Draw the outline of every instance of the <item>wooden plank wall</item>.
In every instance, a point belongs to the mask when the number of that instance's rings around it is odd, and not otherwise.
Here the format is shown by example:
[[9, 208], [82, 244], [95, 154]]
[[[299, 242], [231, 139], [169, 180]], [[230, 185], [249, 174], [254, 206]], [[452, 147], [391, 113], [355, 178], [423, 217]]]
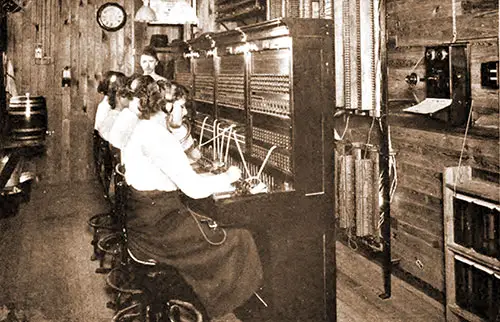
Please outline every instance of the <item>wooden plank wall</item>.
[[[500, 155], [498, 134], [499, 108], [499, 90], [482, 88], [480, 82], [480, 63], [499, 60], [498, 45], [498, 0], [443, 1], [431, 0], [387, 0], [388, 62], [388, 86], [390, 114], [389, 118], [392, 146], [396, 153], [397, 173], [397, 188], [391, 207], [392, 225], [392, 257], [400, 259], [399, 267], [440, 292], [444, 292], [444, 277], [442, 175], [445, 167], [457, 166], [462, 153], [462, 165], [467, 165], [487, 173], [500, 174]], [[419, 63], [424, 54], [425, 46], [452, 42], [453, 35], [453, 11], [456, 15], [457, 40], [470, 42], [471, 66], [471, 82], [474, 120], [488, 119], [493, 127], [493, 132], [470, 131], [464, 145], [464, 128], [451, 131], [424, 128], [427, 122], [418, 123], [418, 116], [412, 126], [396, 123], [401, 117], [392, 117], [391, 108], [401, 108], [401, 101], [410, 106], [415, 94], [420, 99], [425, 98], [425, 87], [421, 84], [410, 90], [404, 78], [413, 71], [423, 77], [424, 71], [423, 61]], [[346, 139], [355, 142], [367, 142], [371, 119], [358, 118], [351, 123]], [[371, 144], [378, 141], [377, 135], [371, 132]], [[484, 133], [498, 133], [489, 137]], [[341, 124], [339, 128], [341, 133], [345, 127]], [[474, 123], [473, 128], [480, 124]]]
[[[32, 1], [23, 11], [8, 15], [8, 58], [13, 62], [18, 92], [46, 97], [49, 119], [49, 130], [55, 133], [47, 139], [47, 151], [45, 156], [32, 161], [32, 165], [41, 182], [49, 184], [84, 181], [94, 178], [91, 151], [93, 125], [96, 107], [101, 97], [96, 91], [98, 82], [103, 73], [109, 70], [117, 70], [129, 75], [134, 71], [134, 29], [133, 14], [138, 3], [133, 1], [117, 0], [128, 12], [126, 27], [116, 32], [106, 32], [99, 28], [96, 21], [96, 11], [106, 0], [46, 0], [44, 1]], [[71, 87], [61, 87], [62, 69], [70, 65], [72, 78]], [[37, 64], [34, 57], [36, 43], [42, 44], [45, 57], [41, 64]]]
[[[391, 100], [410, 99], [414, 98], [412, 93], [405, 81], [405, 77], [414, 70], [420, 75], [424, 75], [424, 63], [419, 60], [423, 57], [425, 46], [453, 42], [453, 16], [455, 12], [456, 32], [456, 40], [470, 42], [471, 66], [471, 77], [472, 97], [474, 101], [475, 120], [484, 115], [490, 115], [498, 120], [499, 104], [498, 90], [485, 89], [481, 87], [480, 67], [482, 62], [499, 60], [498, 46], [498, 0], [448, 0], [444, 1], [428, 0], [387, 0], [387, 18], [388, 38], [391, 45], [388, 51], [389, 83], [389, 96]], [[424, 83], [416, 86], [414, 91], [418, 98], [423, 99], [425, 90]]]
[[[393, 218], [393, 233], [392, 238], [393, 256], [401, 258], [400, 267], [428, 283], [438, 290], [444, 290], [443, 216], [442, 189], [442, 174], [445, 167], [458, 165], [463, 143], [463, 136], [426, 131], [421, 129], [409, 129], [395, 125], [390, 128], [397, 161], [398, 185], [394, 200], [391, 206], [391, 214]], [[469, 165], [477, 169], [500, 174], [499, 148], [498, 139], [489, 139], [469, 136], [466, 141], [462, 159], [462, 165]]]
[[[393, 147], [396, 151], [398, 186], [391, 210], [394, 219], [392, 240], [393, 256], [401, 259], [400, 265], [402, 269], [412, 274], [440, 291], [444, 291], [444, 272], [442, 202], [442, 173], [445, 167], [458, 165], [463, 143], [463, 133], [448, 133], [422, 128], [410, 128], [391, 123], [391, 134]], [[453, 13], [456, 13], [456, 39], [470, 42], [471, 48], [471, 78], [474, 118], [487, 117], [491, 120], [497, 120], [496, 126], [498, 130], [498, 117], [499, 105], [498, 90], [485, 89], [480, 86], [480, 62], [499, 60], [498, 51], [498, 0], [445, 1], [427, 0], [387, 0], [387, 21], [388, 35], [390, 42], [388, 52], [388, 87], [390, 100], [412, 99], [413, 95], [404, 80], [423, 56], [425, 46], [451, 42], [453, 38]], [[499, 148], [498, 137], [476, 136], [468, 136], [464, 148], [462, 164], [495, 173], [500, 173]], [[424, 86], [417, 87], [415, 93], [420, 99], [424, 98]], [[415, 70], [423, 76], [424, 67], [421, 62]]]

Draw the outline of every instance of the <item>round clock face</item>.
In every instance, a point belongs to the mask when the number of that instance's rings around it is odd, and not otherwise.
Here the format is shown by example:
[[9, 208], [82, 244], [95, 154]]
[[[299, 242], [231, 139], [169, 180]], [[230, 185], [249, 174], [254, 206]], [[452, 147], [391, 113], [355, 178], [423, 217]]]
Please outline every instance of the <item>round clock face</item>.
[[116, 31], [120, 29], [125, 25], [126, 21], [126, 14], [125, 10], [122, 6], [117, 3], [105, 3], [98, 9], [97, 14], [97, 21], [100, 27], [108, 31]]

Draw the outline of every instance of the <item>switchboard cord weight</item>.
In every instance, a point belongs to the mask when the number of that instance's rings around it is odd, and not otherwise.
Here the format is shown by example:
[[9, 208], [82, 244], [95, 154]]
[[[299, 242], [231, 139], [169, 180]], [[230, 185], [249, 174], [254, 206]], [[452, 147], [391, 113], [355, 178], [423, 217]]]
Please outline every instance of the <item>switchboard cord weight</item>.
[[[193, 218], [201, 233], [205, 240], [211, 245], [215, 246], [219, 246], [223, 244], [227, 239], [227, 233], [225, 229], [218, 226], [216, 222], [211, 218], [200, 214], [187, 207], [187, 209]], [[209, 224], [210, 229], [211, 229], [215, 230], [220, 229], [223, 234], [223, 236], [221, 240], [217, 242], [212, 241], [206, 234], [204, 231], [200, 221], [207, 221]], [[214, 228], [210, 228], [211, 222]]]

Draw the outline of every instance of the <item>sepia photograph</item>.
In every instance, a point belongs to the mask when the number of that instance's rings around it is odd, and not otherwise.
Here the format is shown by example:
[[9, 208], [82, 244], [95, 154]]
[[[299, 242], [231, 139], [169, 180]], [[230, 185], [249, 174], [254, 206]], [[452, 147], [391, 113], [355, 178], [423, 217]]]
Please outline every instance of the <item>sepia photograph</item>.
[[500, 95], [499, 90], [500, 14], [497, 0], [0, 0], [0, 322], [500, 322]]

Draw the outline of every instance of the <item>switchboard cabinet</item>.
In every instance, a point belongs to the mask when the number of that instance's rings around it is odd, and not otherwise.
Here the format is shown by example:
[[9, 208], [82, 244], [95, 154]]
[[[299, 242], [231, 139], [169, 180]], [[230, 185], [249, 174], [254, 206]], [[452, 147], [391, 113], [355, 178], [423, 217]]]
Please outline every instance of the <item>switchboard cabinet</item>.
[[[254, 233], [264, 267], [264, 282], [260, 294], [266, 305], [248, 311], [247, 321], [335, 321], [335, 264], [333, 178], [334, 164], [332, 119], [335, 105], [334, 88], [333, 22], [329, 20], [311, 19], [276, 19], [223, 32], [203, 34], [189, 42], [184, 58], [190, 61], [192, 92], [196, 113], [192, 134], [200, 143], [204, 158], [214, 168], [235, 165], [241, 167], [248, 190], [237, 191], [222, 198], [211, 198], [191, 205], [212, 214], [221, 222], [250, 229]], [[186, 80], [185, 74], [175, 75]]]

